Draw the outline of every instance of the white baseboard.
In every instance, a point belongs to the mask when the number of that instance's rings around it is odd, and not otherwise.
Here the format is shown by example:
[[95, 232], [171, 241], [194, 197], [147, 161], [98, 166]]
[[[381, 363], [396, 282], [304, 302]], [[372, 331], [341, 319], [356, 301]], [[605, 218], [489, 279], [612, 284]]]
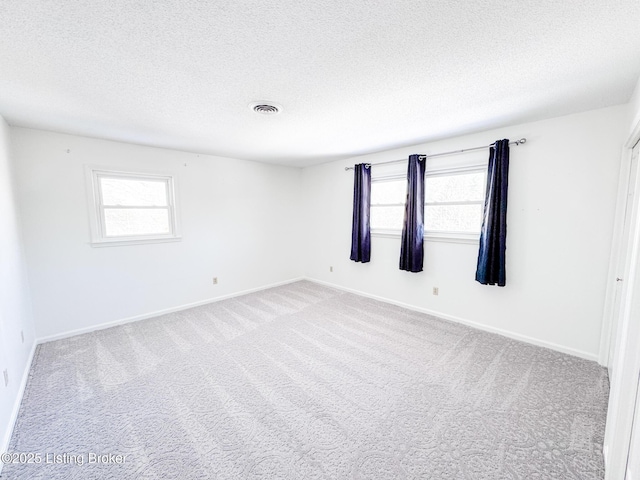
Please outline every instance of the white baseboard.
[[[38, 342], [34, 339], [25, 367], [18, 390], [18, 392], [9, 421], [8, 427], [2, 439], [2, 443], [0, 445], [0, 453], [8, 452], [9, 445], [17, 419], [30, 372]], [[0, 476], [4, 465], [0, 460]]]
[[304, 280], [304, 278], [296, 278], [262, 286], [233, 293], [178, 306], [129, 317], [115, 320], [87, 327], [72, 330], [36, 339], [37, 344], [45, 343], [99, 330], [110, 328], [116, 326], [134, 322], [196, 307], [264, 290]]
[[350, 288], [312, 278], [307, 277], [303, 279], [316, 283], [344, 291], [398, 306], [414, 311], [438, 317], [443, 319], [462, 324], [481, 330], [496, 334], [527, 343], [557, 351], [588, 360], [598, 362], [598, 355], [542, 340], [484, 324], [471, 320], [420, 307], [413, 305]]

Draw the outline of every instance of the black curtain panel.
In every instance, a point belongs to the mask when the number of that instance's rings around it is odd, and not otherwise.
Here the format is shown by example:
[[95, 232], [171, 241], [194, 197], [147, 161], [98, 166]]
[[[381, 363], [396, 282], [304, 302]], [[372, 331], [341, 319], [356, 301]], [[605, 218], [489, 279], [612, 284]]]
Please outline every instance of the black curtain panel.
[[480, 238], [478, 259], [476, 275], [476, 279], [480, 284], [506, 286], [506, 267], [505, 263], [506, 252], [508, 175], [509, 167], [509, 139], [497, 140], [490, 149], [483, 221]]
[[354, 168], [354, 185], [353, 206], [352, 235], [351, 254], [350, 259], [357, 262], [365, 263], [370, 261], [370, 253], [371, 249], [370, 240], [370, 208], [371, 186], [371, 169], [369, 164], [357, 164]]
[[404, 224], [402, 234], [400, 260], [399, 269], [411, 272], [421, 272], [423, 268], [424, 253], [423, 248], [424, 226], [424, 206], [425, 202], [424, 181], [426, 160], [424, 156], [418, 155], [412, 155], [409, 157], [407, 178], [407, 196], [405, 206]]

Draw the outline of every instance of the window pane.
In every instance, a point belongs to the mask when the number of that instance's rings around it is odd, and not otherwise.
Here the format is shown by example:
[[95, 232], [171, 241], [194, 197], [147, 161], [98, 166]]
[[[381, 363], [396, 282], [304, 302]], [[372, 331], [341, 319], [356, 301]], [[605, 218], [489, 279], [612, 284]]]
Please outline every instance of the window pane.
[[485, 172], [474, 172], [470, 173], [441, 176], [428, 176], [425, 180], [425, 197], [427, 203], [434, 202], [469, 201], [480, 200], [484, 200], [484, 184]]
[[131, 179], [100, 177], [103, 204], [111, 206], [167, 206], [167, 182], [163, 180]]
[[404, 206], [390, 207], [376, 206], [372, 206], [370, 212], [371, 213], [370, 220], [371, 229], [392, 229], [401, 230], [403, 225], [404, 213]]
[[105, 232], [106, 236], [125, 236], [142, 235], [165, 234], [170, 233], [169, 220], [169, 213], [168, 209], [126, 209], [108, 208], [104, 210], [105, 218]]
[[427, 205], [425, 208], [425, 231], [438, 231], [459, 232], [476, 233], [480, 232], [482, 219], [483, 207], [482, 203], [475, 205]]
[[371, 187], [371, 204], [405, 204], [406, 196], [407, 182], [405, 178], [400, 180], [384, 181], [373, 181]]

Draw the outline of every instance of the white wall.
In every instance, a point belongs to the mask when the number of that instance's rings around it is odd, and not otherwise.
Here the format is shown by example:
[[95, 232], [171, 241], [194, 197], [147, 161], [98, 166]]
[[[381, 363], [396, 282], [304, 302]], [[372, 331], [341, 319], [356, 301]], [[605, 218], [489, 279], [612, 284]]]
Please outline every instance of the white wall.
[[[12, 128], [19, 199], [23, 220], [25, 246], [32, 291], [36, 333], [39, 339], [219, 297], [300, 277], [298, 220], [301, 170], [232, 159], [134, 145], [29, 129]], [[183, 238], [181, 242], [96, 248], [91, 247], [84, 173], [84, 164], [177, 173]], [[213, 276], [218, 276], [219, 285], [212, 285]]]
[[[29, 366], [32, 349], [34, 345], [34, 330], [30, 304], [28, 284], [15, 198], [10, 146], [9, 127], [0, 116], [0, 443], [0, 452], [5, 452], [18, 408], [24, 383]], [[5, 387], [2, 372], [6, 369], [9, 375], [9, 384]], [[20, 333], [24, 332], [24, 343]]]
[[[505, 128], [308, 168], [304, 170], [303, 181], [310, 221], [307, 236], [306, 275], [311, 278], [411, 306], [553, 348], [596, 360], [598, 353], [621, 152], [625, 135], [626, 107], [620, 106]], [[412, 153], [435, 153], [489, 144], [500, 137], [514, 140], [527, 137], [527, 145], [511, 148], [507, 254], [507, 286], [503, 288], [483, 286], [474, 281], [478, 245], [435, 242], [425, 243], [425, 271], [418, 274], [398, 271], [400, 238], [372, 238], [372, 261], [367, 265], [349, 261], [353, 173], [344, 171], [344, 167], [362, 162], [374, 162], [405, 158]], [[432, 286], [439, 286], [439, 296], [432, 296]]]
[[[302, 275], [488, 328], [591, 358], [597, 355], [621, 148], [628, 119], [624, 107], [614, 107], [311, 167], [303, 170], [20, 128], [11, 128], [19, 197], [37, 337], [50, 337], [194, 303], [296, 278]], [[486, 144], [503, 137], [529, 139], [526, 145], [512, 148], [509, 208], [507, 288], [481, 286], [474, 281], [477, 245], [436, 242], [426, 243], [425, 273], [413, 274], [398, 271], [399, 238], [373, 238], [372, 263], [365, 265], [349, 262], [352, 174], [343, 167], [361, 161], [373, 162], [406, 157], [409, 153], [433, 153]], [[83, 165], [90, 164], [178, 173], [183, 240], [175, 243], [94, 248], [90, 244]], [[430, 295], [432, 286], [439, 286], [439, 296]], [[211, 277], [218, 276], [220, 285], [212, 286]]]

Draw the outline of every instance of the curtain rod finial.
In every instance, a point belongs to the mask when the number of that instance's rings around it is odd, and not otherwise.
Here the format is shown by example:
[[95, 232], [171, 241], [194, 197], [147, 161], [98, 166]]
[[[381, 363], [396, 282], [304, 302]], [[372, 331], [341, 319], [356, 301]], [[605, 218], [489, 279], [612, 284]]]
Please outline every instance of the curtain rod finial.
[[525, 139], [527, 138], [522, 138], [514, 143], [516, 143], [516, 145], [525, 144], [527, 140]]

